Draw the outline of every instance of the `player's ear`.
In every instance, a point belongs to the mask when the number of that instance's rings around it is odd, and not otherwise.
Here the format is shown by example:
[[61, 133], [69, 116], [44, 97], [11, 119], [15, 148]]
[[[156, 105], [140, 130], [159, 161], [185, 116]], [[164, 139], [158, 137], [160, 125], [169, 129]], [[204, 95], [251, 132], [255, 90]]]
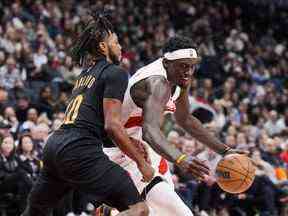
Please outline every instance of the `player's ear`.
[[164, 57], [162, 62], [165, 69], [166, 67], [167, 69], [168, 64], [168, 60]]
[[99, 46], [100, 52], [106, 55], [107, 51], [107, 44], [103, 41], [101, 42], [99, 42]]

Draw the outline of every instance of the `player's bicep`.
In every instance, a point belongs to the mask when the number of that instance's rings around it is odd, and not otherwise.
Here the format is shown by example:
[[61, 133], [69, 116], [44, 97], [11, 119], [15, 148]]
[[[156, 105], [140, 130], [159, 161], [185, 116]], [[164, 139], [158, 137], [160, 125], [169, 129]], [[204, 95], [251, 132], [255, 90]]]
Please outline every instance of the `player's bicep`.
[[121, 113], [122, 103], [120, 100], [111, 98], [104, 98], [103, 101], [103, 109], [104, 115], [105, 127], [108, 127], [113, 124], [118, 123], [121, 121]]
[[106, 98], [116, 99], [122, 102], [124, 97], [125, 93], [128, 83], [128, 75], [125, 71], [118, 69], [120, 70], [109, 71], [105, 79], [105, 86], [104, 93], [103, 97]]
[[165, 108], [166, 105], [170, 97], [170, 90], [169, 83], [165, 79], [161, 77], [162, 78], [153, 78], [149, 80], [148, 81], [148, 92], [147, 97], [144, 103], [143, 110], [144, 124], [157, 124], [160, 128], [161, 121], [161, 117]]
[[126, 72], [116, 67], [111, 70], [107, 72], [105, 79], [104, 91], [103, 98], [103, 108], [105, 124], [105, 128], [113, 126], [118, 125], [121, 119], [121, 113], [122, 103], [128, 83], [128, 76]]

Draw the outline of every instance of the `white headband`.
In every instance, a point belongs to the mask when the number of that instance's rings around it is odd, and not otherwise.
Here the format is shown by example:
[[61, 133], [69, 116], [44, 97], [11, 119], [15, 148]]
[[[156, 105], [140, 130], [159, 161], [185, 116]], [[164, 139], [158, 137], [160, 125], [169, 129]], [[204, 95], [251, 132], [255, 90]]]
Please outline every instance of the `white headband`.
[[199, 58], [195, 49], [191, 48], [187, 49], [182, 49], [176, 50], [172, 52], [168, 52], [164, 54], [164, 57], [169, 60], [174, 60], [186, 58], [190, 58], [195, 59]]

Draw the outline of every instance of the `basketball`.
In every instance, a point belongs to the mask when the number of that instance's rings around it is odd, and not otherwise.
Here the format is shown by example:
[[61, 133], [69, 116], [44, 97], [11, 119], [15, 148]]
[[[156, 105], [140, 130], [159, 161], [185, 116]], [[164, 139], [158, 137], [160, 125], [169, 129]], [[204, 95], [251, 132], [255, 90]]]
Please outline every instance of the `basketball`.
[[256, 170], [250, 158], [245, 155], [237, 154], [226, 155], [223, 159], [221, 159], [217, 165], [216, 170], [216, 175], [217, 183], [221, 189], [229, 193], [235, 194], [240, 193], [242, 193], [248, 189], [252, 184], [254, 180], [255, 176], [255, 170]]

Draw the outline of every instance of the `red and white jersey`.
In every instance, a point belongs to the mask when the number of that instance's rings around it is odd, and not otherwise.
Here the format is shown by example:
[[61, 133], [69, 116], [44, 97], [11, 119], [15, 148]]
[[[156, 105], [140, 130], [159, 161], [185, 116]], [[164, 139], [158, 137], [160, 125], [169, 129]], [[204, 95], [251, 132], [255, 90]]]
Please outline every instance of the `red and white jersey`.
[[[159, 59], [141, 68], [129, 79], [129, 83], [127, 89], [125, 93], [122, 109], [122, 120], [127, 130], [129, 135], [137, 139], [142, 139], [142, 123], [143, 119], [142, 114], [142, 109], [137, 106], [134, 102], [130, 94], [130, 90], [134, 85], [140, 81], [152, 76], [163, 76], [167, 80], [167, 75], [166, 71], [163, 66], [162, 62], [163, 58], [159, 58]], [[181, 89], [177, 85], [175, 92], [170, 98], [165, 108], [165, 112], [169, 112], [173, 113], [176, 111], [176, 107], [175, 102], [179, 96]], [[138, 136], [134, 136], [136, 131], [141, 132]]]
[[[125, 95], [122, 108], [122, 121], [127, 132], [129, 136], [141, 141], [145, 143], [142, 138], [142, 130], [143, 116], [142, 109], [137, 106], [134, 102], [130, 94], [130, 90], [134, 85], [140, 81], [152, 76], [162, 76], [167, 80], [167, 75], [166, 71], [163, 66], [162, 62], [163, 58], [159, 58], [159, 59], [153, 62], [148, 65], [141, 68], [129, 79], [129, 83]], [[159, 174], [164, 175], [169, 169], [167, 161], [155, 152], [154, 152], [150, 146], [146, 142], [146, 146], [149, 151], [148, 153], [153, 167], [159, 171]], [[172, 113], [176, 111], [176, 107], [175, 103], [177, 99], [180, 95], [180, 91], [181, 91], [180, 87], [176, 87], [174, 94], [170, 98], [167, 104], [164, 112], [172, 112]], [[153, 112], [153, 110], [150, 111]]]

